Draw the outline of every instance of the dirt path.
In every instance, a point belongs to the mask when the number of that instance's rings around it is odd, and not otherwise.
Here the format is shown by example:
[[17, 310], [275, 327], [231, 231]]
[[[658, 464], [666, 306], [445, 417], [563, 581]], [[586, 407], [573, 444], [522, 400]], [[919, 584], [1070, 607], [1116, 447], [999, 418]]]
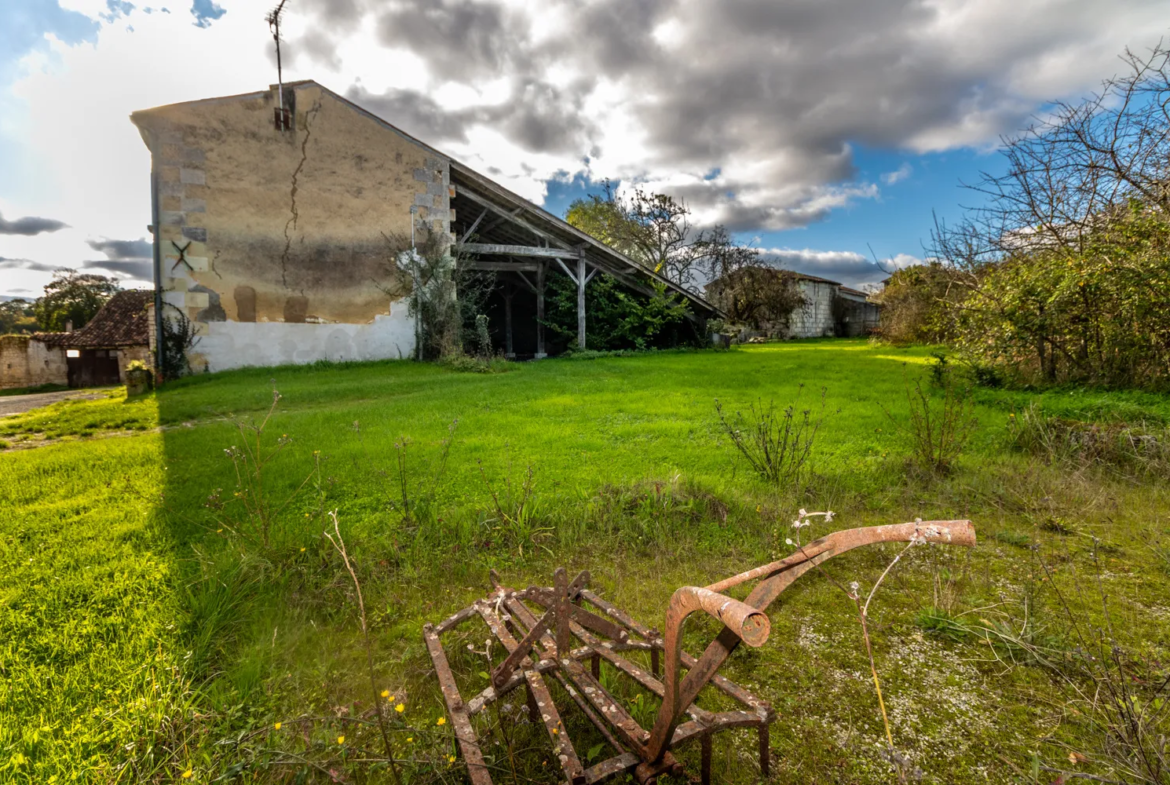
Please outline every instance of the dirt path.
[[94, 388], [86, 390], [72, 390], [11, 396], [0, 396], [0, 417], [23, 413], [32, 409], [47, 406], [53, 403], [70, 398], [87, 399], [97, 399], [104, 396], [109, 388]]

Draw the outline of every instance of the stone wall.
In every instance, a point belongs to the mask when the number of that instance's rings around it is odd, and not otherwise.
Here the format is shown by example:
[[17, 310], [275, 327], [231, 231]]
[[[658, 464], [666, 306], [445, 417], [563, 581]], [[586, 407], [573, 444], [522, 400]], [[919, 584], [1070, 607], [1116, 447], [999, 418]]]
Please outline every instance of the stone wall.
[[798, 280], [798, 286], [806, 301], [804, 305], [793, 312], [790, 322], [790, 337], [803, 338], [833, 336], [835, 332], [835, 321], [833, 311], [833, 301], [838, 285], [830, 282], [802, 279]]
[[48, 345], [30, 336], [20, 335], [0, 335], [0, 388], [16, 388], [52, 384], [66, 385], [67, 381], [67, 367], [64, 349]]
[[179, 311], [194, 322], [199, 338], [189, 357], [194, 370], [219, 370], [249, 365], [330, 360], [398, 358], [413, 353], [414, 327], [402, 298], [404, 282], [396, 279], [384, 235], [410, 236], [412, 229], [450, 235], [450, 161], [311, 82], [285, 86], [286, 104], [293, 108], [293, 129], [282, 132], [273, 126], [276, 91], [162, 107], [133, 115], [151, 152], [158, 179], [159, 223], [155, 241], [160, 245], [163, 298], [170, 316]]

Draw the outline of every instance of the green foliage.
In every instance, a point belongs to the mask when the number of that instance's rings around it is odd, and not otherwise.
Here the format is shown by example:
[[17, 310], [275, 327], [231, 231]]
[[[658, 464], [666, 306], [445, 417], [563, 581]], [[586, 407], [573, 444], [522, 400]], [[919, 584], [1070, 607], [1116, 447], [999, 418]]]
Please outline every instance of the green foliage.
[[[695, 340], [696, 336], [688, 321], [689, 307], [681, 298], [661, 285], [655, 285], [655, 295], [648, 296], [630, 292], [611, 276], [599, 272], [586, 289], [586, 349], [600, 351], [631, 349], [668, 348]], [[547, 284], [545, 325], [555, 335], [572, 344], [577, 336], [577, 287], [566, 276], [551, 276]]]
[[35, 332], [38, 328], [34, 303], [20, 298], [0, 302], [0, 335], [11, 334], [23, 334]]
[[882, 306], [880, 333], [882, 338], [897, 344], [935, 344], [951, 342], [957, 338], [956, 311], [966, 297], [966, 288], [958, 285], [959, 271], [937, 262], [897, 269], [890, 277], [876, 299]]
[[1088, 236], [1080, 249], [1056, 249], [1014, 256], [987, 268], [963, 310], [958, 343], [966, 357], [1002, 370], [1018, 380], [1053, 382], [1076, 381], [1115, 386], [1164, 386], [1170, 382], [1170, 220], [1136, 202]]
[[83, 273], [73, 270], [57, 271], [52, 281], [45, 286], [43, 296], [36, 301], [34, 308], [37, 325], [44, 331], [64, 331], [71, 321], [73, 329], [78, 329], [86, 324], [119, 289], [116, 279], [90, 273]]
[[699, 279], [713, 280], [755, 262], [758, 256], [754, 249], [737, 244], [723, 225], [696, 231], [690, 225], [690, 210], [684, 202], [665, 194], [649, 192], [637, 186], [624, 195], [619, 195], [607, 180], [602, 195], [593, 194], [573, 202], [566, 214], [566, 221], [627, 256], [642, 266], [681, 286], [693, 287]]

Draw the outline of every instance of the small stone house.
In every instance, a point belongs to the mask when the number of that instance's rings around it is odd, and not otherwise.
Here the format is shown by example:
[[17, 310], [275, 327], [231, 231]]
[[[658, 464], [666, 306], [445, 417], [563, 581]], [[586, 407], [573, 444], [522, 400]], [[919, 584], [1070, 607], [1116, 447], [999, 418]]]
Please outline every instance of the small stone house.
[[[782, 323], [773, 326], [763, 325], [761, 329], [772, 338], [853, 337], [871, 334], [880, 324], [880, 305], [871, 301], [866, 293], [844, 286], [838, 282], [816, 276], [777, 269], [774, 274], [791, 276], [804, 302], [791, 313], [786, 326]], [[714, 302], [718, 302], [718, 292], [721, 285], [721, 278], [707, 284], [707, 292]]]
[[164, 318], [187, 317], [198, 337], [187, 358], [195, 371], [309, 362], [406, 358], [415, 352], [416, 324], [399, 292], [405, 291], [385, 238], [436, 235], [480, 271], [493, 272], [501, 284], [490, 307], [507, 336], [501, 347], [508, 354], [541, 358], [546, 352], [543, 329], [545, 280], [551, 275], [567, 275], [578, 290], [578, 343], [585, 345], [584, 290], [599, 269], [635, 291], [650, 292], [659, 283], [688, 300], [697, 319], [717, 312], [699, 296], [677, 287], [493, 181], [313, 81], [299, 81], [248, 94], [186, 102], [134, 112], [130, 117], [151, 153], [156, 304]]
[[153, 292], [133, 290], [119, 292], [83, 327], [77, 331], [0, 336], [0, 388], [32, 387], [50, 384], [84, 387], [125, 384], [125, 368], [131, 361], [139, 360], [153, 368]]

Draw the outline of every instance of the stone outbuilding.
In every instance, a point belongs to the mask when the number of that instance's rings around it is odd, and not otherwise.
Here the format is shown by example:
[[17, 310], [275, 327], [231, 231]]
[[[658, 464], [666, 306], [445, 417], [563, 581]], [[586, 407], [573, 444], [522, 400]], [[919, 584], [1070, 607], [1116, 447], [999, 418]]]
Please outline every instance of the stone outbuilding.
[[498, 184], [313, 81], [300, 81], [249, 94], [180, 103], [136, 112], [130, 116], [151, 153], [156, 306], [163, 318], [187, 317], [198, 337], [187, 358], [195, 371], [308, 362], [405, 358], [415, 353], [416, 326], [409, 312], [387, 238], [438, 235], [478, 270], [493, 272], [502, 283], [498, 311], [504, 315], [508, 353], [541, 357], [546, 353], [543, 331], [545, 281], [549, 275], [567, 275], [578, 290], [578, 341], [584, 346], [584, 290], [599, 269], [635, 291], [651, 292], [658, 283], [688, 300], [697, 319], [717, 312], [700, 297], [672, 284]]
[[153, 293], [142, 289], [117, 292], [88, 323], [77, 331], [0, 336], [0, 388], [36, 387], [42, 385], [67, 385], [72, 388], [125, 384], [126, 366], [136, 359], [153, 368]]
[[[776, 338], [853, 337], [872, 334], [879, 327], [881, 305], [871, 300], [866, 293], [847, 287], [836, 281], [817, 276], [773, 268], [774, 275], [787, 277], [796, 288], [803, 302], [791, 312], [786, 321], [759, 324], [749, 331], [749, 335]], [[720, 302], [720, 291], [724, 279], [717, 279], [707, 284], [706, 291], [713, 302]]]
[[70, 387], [83, 387], [124, 384], [126, 380], [126, 367], [130, 362], [141, 361], [149, 368], [153, 368], [153, 293], [147, 290], [129, 290], [116, 293], [90, 321], [79, 330], [59, 335], [53, 342], [66, 353], [67, 382]]

